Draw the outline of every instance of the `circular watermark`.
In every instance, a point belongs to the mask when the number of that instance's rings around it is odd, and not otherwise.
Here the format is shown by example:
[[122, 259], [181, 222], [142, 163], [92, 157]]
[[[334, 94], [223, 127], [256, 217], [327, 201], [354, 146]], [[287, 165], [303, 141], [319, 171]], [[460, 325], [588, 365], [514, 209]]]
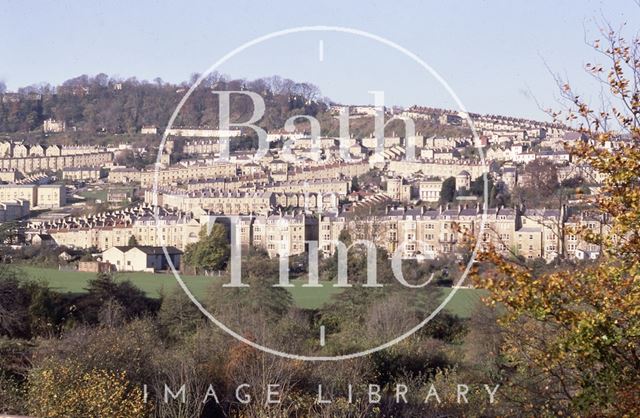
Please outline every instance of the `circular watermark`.
[[[225, 332], [239, 341], [261, 351], [288, 359], [306, 361], [335, 361], [352, 359], [370, 354], [389, 348], [414, 334], [428, 323], [450, 302], [464, 282], [473, 265], [478, 251], [483, 243], [478, 239], [471, 252], [471, 256], [460, 277], [440, 304], [422, 321], [401, 335], [387, 342], [371, 348], [353, 353], [330, 356], [312, 356], [285, 352], [271, 348], [250, 340], [231, 329], [209, 312], [187, 287], [169, 254], [165, 240], [159, 229], [160, 225], [158, 197], [159, 169], [164, 148], [171, 129], [181, 109], [195, 90], [208, 76], [233, 57], [251, 47], [269, 40], [299, 33], [330, 32], [348, 34], [374, 41], [398, 51], [422, 68], [442, 86], [454, 101], [460, 110], [460, 114], [466, 121], [471, 130], [475, 147], [477, 147], [482, 167], [487, 167], [480, 140], [472, 120], [458, 96], [440, 74], [417, 55], [405, 48], [383, 37], [361, 30], [346, 27], [332, 26], [304, 26], [277, 31], [254, 39], [232, 50], [217, 61], [203, 73], [198, 78], [180, 100], [165, 129], [159, 147], [152, 187], [152, 202], [154, 206], [154, 216], [159, 239], [169, 266], [177, 282], [192, 302], [208, 319]], [[483, 171], [482, 175], [484, 180], [483, 205], [481, 220], [478, 236], [482, 235], [486, 223], [488, 208], [488, 171]], [[425, 284], [431, 282], [432, 276]]]

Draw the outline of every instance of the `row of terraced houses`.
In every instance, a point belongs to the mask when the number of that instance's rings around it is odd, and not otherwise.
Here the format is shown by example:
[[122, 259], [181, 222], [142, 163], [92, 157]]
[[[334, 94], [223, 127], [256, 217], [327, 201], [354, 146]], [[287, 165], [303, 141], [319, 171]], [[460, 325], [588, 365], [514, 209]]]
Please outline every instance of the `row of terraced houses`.
[[[359, 216], [347, 212], [314, 214], [302, 211], [237, 216], [236, 231], [240, 246], [261, 248], [267, 251], [271, 257], [301, 254], [309, 250], [309, 241], [316, 241], [321, 254], [328, 256], [335, 254], [341, 232], [347, 230], [353, 241], [367, 240], [386, 250], [390, 255], [399, 252], [403, 259], [431, 259], [445, 255], [460, 254], [469, 249], [469, 243], [472, 236], [485, 246], [492, 245], [501, 253], [521, 256], [527, 259], [543, 258], [548, 261], [561, 255], [572, 258], [593, 259], [599, 255], [599, 246], [581, 240], [578, 230], [585, 227], [597, 235], [606, 235], [608, 231], [606, 220], [595, 213], [561, 209], [531, 209], [497, 208], [489, 209], [485, 215], [478, 206], [454, 209], [440, 208], [436, 209], [389, 207], [384, 214]], [[113, 246], [127, 245], [132, 235], [140, 245], [165, 245], [183, 249], [190, 243], [197, 242], [200, 229], [214, 222], [229, 224], [228, 218], [200, 209], [190, 212], [163, 208], [157, 220], [153, 217], [151, 204], [82, 218], [69, 218], [47, 223], [31, 224], [29, 229], [32, 234], [49, 234], [58, 245], [81, 248], [94, 248], [103, 251]]]

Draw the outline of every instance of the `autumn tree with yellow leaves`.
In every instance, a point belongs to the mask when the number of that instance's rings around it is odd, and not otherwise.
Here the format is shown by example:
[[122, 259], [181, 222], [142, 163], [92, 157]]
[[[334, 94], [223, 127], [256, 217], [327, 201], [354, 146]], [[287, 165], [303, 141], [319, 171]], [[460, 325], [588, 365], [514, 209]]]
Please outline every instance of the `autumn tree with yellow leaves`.
[[29, 390], [28, 397], [30, 406], [29, 411], [35, 416], [44, 418], [73, 417], [109, 417], [136, 418], [148, 416], [151, 410], [150, 405], [145, 402], [141, 388], [130, 383], [127, 378], [126, 372], [118, 372], [99, 369], [86, 370], [80, 363], [72, 361], [66, 361], [61, 364], [51, 361], [32, 371], [29, 380]]
[[476, 284], [491, 291], [488, 299], [502, 315], [500, 322], [505, 333], [501, 353], [507, 375], [503, 393], [515, 412], [540, 416], [640, 416], [640, 89], [640, 37], [623, 36], [622, 31], [605, 24], [599, 29], [603, 37], [592, 44], [603, 59], [603, 64], [587, 64], [586, 69], [603, 87], [602, 108], [594, 109], [568, 83], [560, 82], [562, 98], [566, 99], [567, 108], [552, 115], [579, 127], [586, 140], [570, 147], [580, 163], [587, 164], [606, 177], [596, 201], [597, 208], [608, 218], [610, 232], [603, 237], [587, 229], [577, 231], [586, 241], [602, 245], [599, 262], [537, 275], [531, 268], [505, 258], [490, 250], [481, 256], [482, 260], [492, 262], [495, 268], [491, 274], [476, 274]]

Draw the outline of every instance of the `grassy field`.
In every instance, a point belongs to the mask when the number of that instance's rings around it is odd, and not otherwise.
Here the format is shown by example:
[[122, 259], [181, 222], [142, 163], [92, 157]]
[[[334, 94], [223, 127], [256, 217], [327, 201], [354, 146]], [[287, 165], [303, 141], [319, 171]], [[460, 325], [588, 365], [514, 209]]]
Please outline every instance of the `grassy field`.
[[[483, 297], [487, 296], [487, 291], [482, 289], [475, 289], [459, 288], [446, 306], [445, 309], [451, 313], [466, 319], [472, 315], [477, 305]], [[443, 294], [440, 300], [442, 300], [454, 289], [448, 288], [441, 288]]]
[[[85, 291], [88, 281], [95, 277], [94, 273], [70, 271], [61, 271], [54, 269], [29, 266], [20, 266], [25, 278], [47, 283], [49, 287], [58, 291], [79, 293]], [[179, 285], [172, 274], [158, 273], [127, 272], [116, 274], [116, 278], [122, 280], [129, 280], [142, 290], [150, 297], [158, 297], [163, 293], [168, 294]], [[322, 283], [323, 287], [317, 288], [305, 288], [306, 279], [291, 280], [294, 287], [288, 288], [297, 306], [307, 309], [317, 309], [330, 300], [333, 295], [340, 293], [342, 289], [333, 287], [331, 283]], [[456, 293], [445, 309], [452, 313], [465, 318], [470, 316], [481, 297], [485, 295], [485, 291], [476, 289], [458, 289]], [[220, 276], [182, 276], [183, 281], [196, 298], [200, 298], [206, 294], [211, 284], [218, 280], [228, 280], [227, 275]], [[453, 289], [447, 288], [442, 288], [441, 301]]]
[[90, 191], [88, 190], [78, 192], [78, 195], [83, 197], [90, 201], [100, 200], [101, 201], [106, 201], [107, 197], [107, 190], [101, 189], [94, 189]]
[[83, 197], [90, 201], [99, 200], [103, 202], [106, 202], [109, 191], [123, 191], [130, 192], [134, 189], [132, 186], [124, 186], [102, 185], [93, 185], [88, 187], [92, 190], [84, 190], [77, 193], [78, 195]]
[[[63, 292], [84, 292], [88, 281], [95, 277], [95, 273], [71, 271], [61, 271], [54, 269], [29, 266], [21, 266], [20, 269], [25, 273], [24, 278], [47, 283], [50, 288]], [[172, 274], [161, 273], [125, 272], [116, 274], [116, 278], [120, 280], [129, 280], [142, 290], [150, 297], [158, 297], [163, 293], [168, 294], [180, 285]], [[301, 280], [292, 280], [293, 287], [289, 289], [297, 306], [308, 309], [319, 308], [335, 294], [341, 292], [340, 288], [335, 288], [329, 283], [324, 283], [322, 288], [305, 288], [301, 286], [307, 281]], [[219, 280], [228, 280], [228, 276], [190, 276], [182, 275], [182, 280], [197, 299], [204, 296], [213, 282]]]
[[[84, 292], [89, 280], [96, 277], [96, 273], [71, 271], [60, 271], [55, 269], [26, 266], [19, 267], [25, 274], [25, 278], [39, 281], [47, 283], [51, 289], [63, 292], [70, 292], [79, 293]], [[161, 273], [157, 274], [138, 272], [127, 272], [125, 273], [117, 273], [116, 278], [122, 280], [129, 280], [142, 290], [150, 297], [159, 297], [161, 292], [170, 293], [178, 284], [173, 275]], [[192, 293], [197, 296], [203, 296], [208, 286], [218, 277], [190, 276], [183, 276], [183, 280]]]

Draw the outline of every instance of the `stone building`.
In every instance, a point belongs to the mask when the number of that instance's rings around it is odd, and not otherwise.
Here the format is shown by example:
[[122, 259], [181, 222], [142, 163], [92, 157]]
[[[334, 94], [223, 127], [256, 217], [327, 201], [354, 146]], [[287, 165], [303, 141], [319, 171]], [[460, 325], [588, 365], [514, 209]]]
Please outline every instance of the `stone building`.
[[15, 220], [23, 217], [28, 215], [30, 211], [30, 204], [28, 200], [17, 199], [12, 201], [6, 201], [0, 202], [0, 222], [7, 222]]
[[34, 184], [24, 185], [9, 184], [5, 185], [0, 185], [0, 202], [19, 199], [28, 201], [31, 207], [48, 208], [58, 208], [66, 205], [66, 191], [64, 185], [38, 185]]
[[96, 181], [104, 177], [105, 171], [100, 167], [67, 167], [62, 170], [63, 180], [81, 181]]

